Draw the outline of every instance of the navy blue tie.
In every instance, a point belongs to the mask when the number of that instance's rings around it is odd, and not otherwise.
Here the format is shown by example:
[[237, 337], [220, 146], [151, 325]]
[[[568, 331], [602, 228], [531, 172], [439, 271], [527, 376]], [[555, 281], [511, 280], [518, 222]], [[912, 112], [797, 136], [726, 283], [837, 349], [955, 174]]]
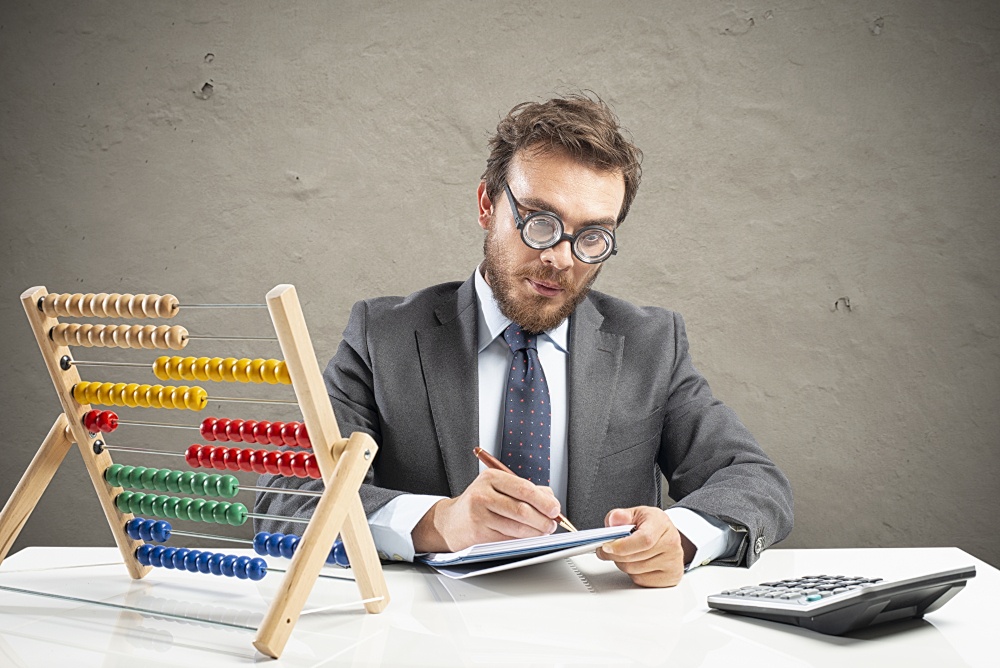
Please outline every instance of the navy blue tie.
[[504, 428], [501, 449], [501, 461], [519, 476], [539, 485], [550, 486], [550, 425], [551, 411], [547, 386], [536, 348], [537, 335], [525, 332], [516, 324], [511, 324], [502, 334], [514, 354], [504, 399]]

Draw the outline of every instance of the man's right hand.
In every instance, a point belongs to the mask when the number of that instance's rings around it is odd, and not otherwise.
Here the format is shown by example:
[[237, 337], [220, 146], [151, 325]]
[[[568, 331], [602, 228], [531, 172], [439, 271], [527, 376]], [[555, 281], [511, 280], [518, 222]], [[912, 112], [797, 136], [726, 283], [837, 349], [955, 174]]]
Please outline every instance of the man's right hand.
[[550, 488], [538, 486], [516, 475], [486, 468], [459, 497], [438, 501], [414, 527], [411, 535], [416, 552], [454, 552], [476, 544], [551, 534], [556, 530], [560, 505]]

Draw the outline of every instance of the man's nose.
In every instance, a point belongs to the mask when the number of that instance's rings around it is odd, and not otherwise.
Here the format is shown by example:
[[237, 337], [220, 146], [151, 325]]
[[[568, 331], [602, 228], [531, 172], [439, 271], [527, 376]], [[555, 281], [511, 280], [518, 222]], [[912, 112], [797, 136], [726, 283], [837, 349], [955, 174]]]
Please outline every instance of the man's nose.
[[542, 261], [560, 271], [565, 271], [572, 267], [574, 259], [570, 240], [563, 240], [554, 246], [542, 251], [541, 256]]

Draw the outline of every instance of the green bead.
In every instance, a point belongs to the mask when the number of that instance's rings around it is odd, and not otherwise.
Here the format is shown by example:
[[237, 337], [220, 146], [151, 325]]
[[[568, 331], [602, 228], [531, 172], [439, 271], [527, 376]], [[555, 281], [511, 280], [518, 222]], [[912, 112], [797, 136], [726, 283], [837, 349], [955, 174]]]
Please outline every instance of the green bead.
[[130, 465], [125, 465], [120, 471], [118, 475], [118, 486], [125, 487], [131, 486], [131, 477], [135, 467]]
[[175, 506], [175, 515], [177, 519], [186, 520], [190, 520], [190, 507], [194, 500], [190, 498], [184, 497], [178, 499], [177, 503]]
[[227, 512], [232, 503], [223, 501], [218, 503], [218, 504], [213, 510], [213, 522], [217, 524], [228, 524], [227, 516]]
[[221, 474], [210, 474], [206, 480], [203, 489], [199, 490], [199, 493], [208, 496], [217, 496], [218, 482], [221, 478]]
[[179, 482], [183, 472], [178, 470], [172, 470], [168, 472], [166, 480], [167, 491], [173, 493], [179, 493], [183, 490], [180, 489]]
[[225, 498], [231, 498], [235, 497], [239, 490], [239, 480], [233, 475], [226, 474], [221, 476], [218, 484], [218, 488], [217, 492], [218, 496]]
[[220, 502], [213, 500], [207, 500], [200, 510], [201, 520], [203, 522], [210, 523], [214, 521], [214, 511]]
[[164, 492], [168, 491], [167, 484], [167, 478], [171, 471], [168, 469], [157, 469], [153, 477], [153, 489], [160, 492]]
[[131, 513], [130, 503], [129, 502], [134, 493], [130, 491], [124, 491], [116, 496], [115, 501], [117, 508], [124, 513]]
[[131, 498], [130, 496], [128, 500], [129, 512], [135, 514], [142, 514], [140, 504], [143, 494], [139, 492], [133, 492]]
[[180, 492], [188, 494], [194, 494], [192, 483], [196, 473], [189, 471], [182, 472], [178, 483]]
[[209, 478], [209, 474], [202, 472], [194, 473], [192, 484], [192, 494], [201, 495], [205, 494], [205, 488], [206, 482]]
[[129, 474], [129, 479], [128, 486], [134, 489], [140, 489], [142, 484], [141, 480], [142, 476], [148, 468], [142, 466], [136, 466]]
[[153, 506], [153, 502], [155, 501], [156, 495], [150, 494], [136, 494], [138, 503], [141, 514], [146, 515], [152, 514]]
[[233, 526], [242, 526], [246, 521], [248, 517], [248, 512], [246, 506], [241, 503], [231, 503], [226, 512], [226, 519], [228, 523]]
[[148, 468], [140, 475], [140, 488], [146, 490], [155, 490], [154, 483], [154, 478], [159, 469], [154, 468]]
[[194, 499], [188, 509], [189, 517], [190, 521], [202, 521], [202, 509], [207, 502], [203, 499]]
[[104, 470], [104, 478], [111, 486], [115, 487], [119, 486], [118, 481], [120, 473], [124, 466], [119, 464], [113, 464]]
[[150, 495], [154, 497], [152, 503], [152, 512], [154, 517], [161, 518], [166, 516], [164, 508], [165, 503], [171, 498], [165, 495]]
[[174, 519], [178, 518], [176, 510], [179, 499], [175, 497], [167, 496], [167, 500], [164, 504], [163, 510], [165, 518]]

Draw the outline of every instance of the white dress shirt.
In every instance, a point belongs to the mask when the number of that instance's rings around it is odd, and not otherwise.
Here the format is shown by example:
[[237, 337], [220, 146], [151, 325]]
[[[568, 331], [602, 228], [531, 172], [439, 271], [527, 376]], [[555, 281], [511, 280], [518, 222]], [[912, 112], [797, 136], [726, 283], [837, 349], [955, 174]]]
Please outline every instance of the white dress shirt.
[[[492, 290], [477, 268], [475, 282], [478, 305], [478, 355], [479, 437], [480, 447], [499, 458], [501, 443], [503, 391], [514, 355], [501, 335], [511, 321], [502, 314], [493, 296]], [[537, 338], [537, 349], [550, 394], [551, 420], [550, 487], [564, 509], [566, 502], [568, 467], [567, 452], [568, 394], [566, 385], [568, 348], [568, 319]], [[410, 533], [419, 521], [436, 502], [447, 497], [431, 495], [403, 494], [367, 516], [375, 544], [382, 558], [412, 561], [415, 553]], [[695, 545], [697, 550], [689, 568], [704, 564], [714, 559], [734, 553], [739, 544], [740, 535], [718, 519], [684, 508], [672, 508], [665, 511], [679, 531]], [[480, 462], [480, 472], [486, 468]]]

